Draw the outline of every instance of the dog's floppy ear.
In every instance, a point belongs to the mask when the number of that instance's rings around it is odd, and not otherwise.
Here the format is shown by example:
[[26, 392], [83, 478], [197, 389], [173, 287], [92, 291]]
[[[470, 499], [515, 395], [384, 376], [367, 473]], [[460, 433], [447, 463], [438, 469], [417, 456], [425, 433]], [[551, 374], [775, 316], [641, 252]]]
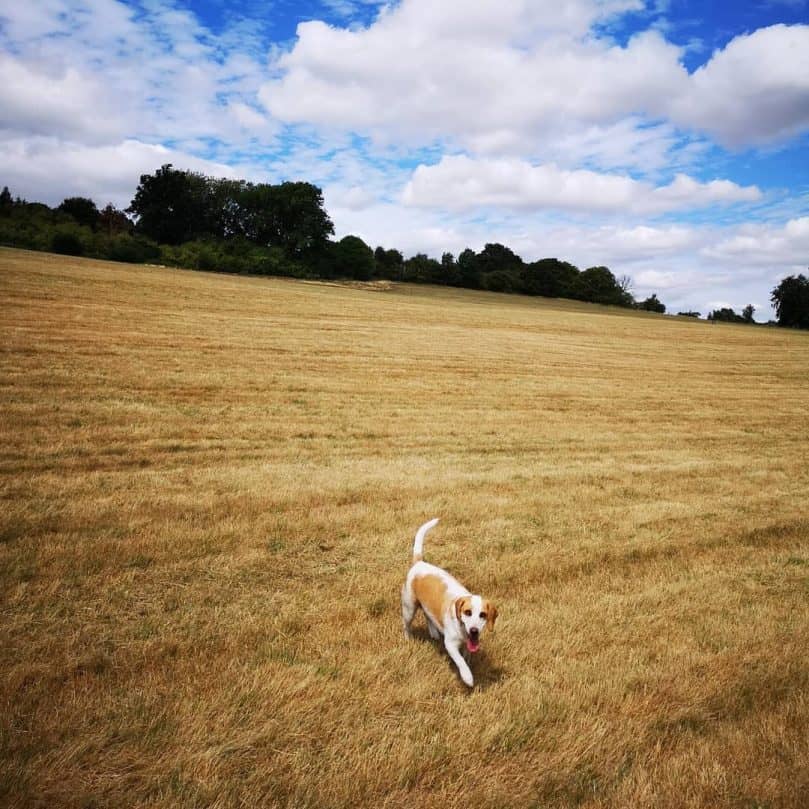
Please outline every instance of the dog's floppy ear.
[[495, 622], [498, 615], [498, 611], [495, 605], [488, 601], [485, 601], [485, 608], [487, 615], [489, 625], [492, 630], [494, 629]]
[[461, 614], [464, 608], [467, 598], [464, 596], [457, 598], [454, 602], [454, 609], [457, 621], [461, 621]]

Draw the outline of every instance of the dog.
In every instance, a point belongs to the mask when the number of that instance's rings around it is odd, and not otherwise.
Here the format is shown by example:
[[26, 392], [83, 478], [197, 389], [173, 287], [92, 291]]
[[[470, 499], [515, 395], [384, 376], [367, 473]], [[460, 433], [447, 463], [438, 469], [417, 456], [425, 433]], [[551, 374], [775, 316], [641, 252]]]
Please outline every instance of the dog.
[[423, 560], [423, 543], [425, 535], [438, 523], [439, 519], [433, 519], [420, 527], [416, 534], [413, 549], [412, 564], [402, 588], [401, 598], [404, 633], [407, 639], [412, 638], [411, 625], [417, 611], [420, 607], [425, 615], [430, 635], [435, 641], [442, 638], [446, 650], [458, 669], [462, 681], [471, 688], [474, 684], [473, 676], [465, 657], [479, 651], [482, 632], [486, 626], [494, 627], [498, 612], [493, 604], [479, 595], [472, 594], [448, 572]]

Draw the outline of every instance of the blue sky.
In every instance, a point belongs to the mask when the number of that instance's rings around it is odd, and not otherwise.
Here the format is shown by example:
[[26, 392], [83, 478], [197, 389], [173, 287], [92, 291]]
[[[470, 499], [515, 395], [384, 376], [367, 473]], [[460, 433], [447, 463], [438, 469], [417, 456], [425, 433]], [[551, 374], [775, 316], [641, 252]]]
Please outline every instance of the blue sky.
[[671, 0], [408, 0], [387, 4], [371, 0], [275, 1], [39, 0], [35, 3], [0, 3], [0, 180], [17, 195], [54, 204], [77, 193], [126, 207], [141, 175], [167, 163], [211, 174], [263, 181], [306, 180], [320, 185], [339, 237], [353, 232], [372, 244], [434, 255], [502, 241], [528, 260], [555, 255], [583, 267], [601, 264], [632, 278], [638, 298], [656, 292], [672, 311], [755, 304], [759, 320], [770, 318], [769, 293], [783, 276], [805, 271], [809, 262], [809, 9], [805, 0], [711, 3]]

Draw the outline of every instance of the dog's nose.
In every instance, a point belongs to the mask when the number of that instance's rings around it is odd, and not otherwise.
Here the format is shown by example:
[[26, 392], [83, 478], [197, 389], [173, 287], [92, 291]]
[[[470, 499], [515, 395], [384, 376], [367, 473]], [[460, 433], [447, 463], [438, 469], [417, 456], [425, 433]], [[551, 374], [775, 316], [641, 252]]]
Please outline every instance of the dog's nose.
[[469, 629], [469, 633], [471, 637], [475, 638], [479, 634], [479, 630], [477, 627], [473, 627]]

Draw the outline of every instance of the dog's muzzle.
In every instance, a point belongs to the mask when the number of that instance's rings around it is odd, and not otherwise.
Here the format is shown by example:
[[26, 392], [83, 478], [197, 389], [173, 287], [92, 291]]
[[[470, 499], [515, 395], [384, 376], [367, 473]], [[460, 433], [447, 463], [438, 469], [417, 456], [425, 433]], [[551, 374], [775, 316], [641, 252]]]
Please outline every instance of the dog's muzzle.
[[468, 630], [468, 637], [466, 643], [468, 651], [472, 653], [476, 653], [480, 649], [479, 634], [479, 630], [474, 627]]

